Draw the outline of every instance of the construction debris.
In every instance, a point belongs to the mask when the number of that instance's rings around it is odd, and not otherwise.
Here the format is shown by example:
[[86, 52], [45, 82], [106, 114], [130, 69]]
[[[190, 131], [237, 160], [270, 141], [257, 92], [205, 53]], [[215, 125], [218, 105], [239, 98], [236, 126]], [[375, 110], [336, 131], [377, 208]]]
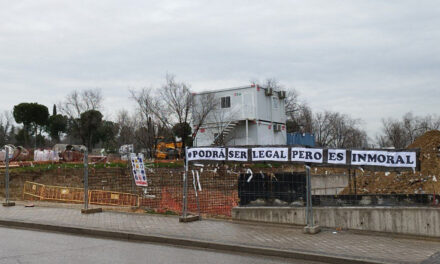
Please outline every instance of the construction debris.
[[30, 154], [28, 150], [21, 146], [19, 146], [17, 147], [11, 144], [7, 144], [9, 145], [5, 145], [3, 149], [0, 150], [0, 161], [5, 161], [6, 155], [6, 148], [8, 148], [9, 156], [9, 160], [12, 161], [22, 161], [30, 159]]
[[[408, 146], [408, 149], [420, 149], [420, 171], [413, 171], [397, 172], [393, 171], [385, 172], [371, 172], [367, 171], [363, 172], [357, 170], [356, 184], [357, 194], [438, 194], [440, 191], [440, 184], [437, 180], [440, 175], [440, 130], [433, 130], [426, 133], [415, 140], [412, 144]], [[352, 194], [354, 190], [350, 190], [348, 186], [340, 194]]]

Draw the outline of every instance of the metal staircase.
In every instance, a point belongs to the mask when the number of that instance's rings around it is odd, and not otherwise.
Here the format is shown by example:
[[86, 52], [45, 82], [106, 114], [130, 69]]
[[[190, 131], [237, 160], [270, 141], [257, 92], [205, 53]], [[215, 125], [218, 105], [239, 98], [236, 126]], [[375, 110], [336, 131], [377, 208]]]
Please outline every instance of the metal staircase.
[[223, 143], [226, 143], [226, 139], [229, 134], [234, 130], [239, 123], [239, 120], [232, 120], [234, 121], [229, 121], [224, 127], [220, 133], [215, 137], [213, 143], [210, 145], [213, 146], [218, 145], [221, 141], [221, 139], [223, 139]]

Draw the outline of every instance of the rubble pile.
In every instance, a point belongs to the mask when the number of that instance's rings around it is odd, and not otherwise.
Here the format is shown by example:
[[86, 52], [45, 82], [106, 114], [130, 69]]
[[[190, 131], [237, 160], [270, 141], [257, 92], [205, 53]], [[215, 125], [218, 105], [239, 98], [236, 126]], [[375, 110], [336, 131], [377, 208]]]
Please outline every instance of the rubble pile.
[[[357, 172], [357, 181], [356, 185], [357, 189], [357, 194], [420, 194], [431, 193], [434, 191], [433, 180], [431, 176], [425, 176], [419, 172], [367, 172]], [[348, 187], [344, 192], [344, 194], [354, 193], [352, 192], [347, 192]]]
[[[357, 169], [357, 184], [357, 194], [436, 194], [440, 193], [440, 130], [434, 130], [426, 133], [415, 140], [412, 144], [408, 146], [408, 149], [420, 149], [420, 171], [391, 172], [372, 172], [368, 171], [362, 172]], [[341, 194], [354, 193], [347, 187]]]
[[440, 174], [440, 130], [433, 130], [426, 133], [420, 137], [415, 140], [412, 144], [408, 146], [409, 149], [420, 148], [421, 173], [424, 175], [436, 175], [437, 179]]

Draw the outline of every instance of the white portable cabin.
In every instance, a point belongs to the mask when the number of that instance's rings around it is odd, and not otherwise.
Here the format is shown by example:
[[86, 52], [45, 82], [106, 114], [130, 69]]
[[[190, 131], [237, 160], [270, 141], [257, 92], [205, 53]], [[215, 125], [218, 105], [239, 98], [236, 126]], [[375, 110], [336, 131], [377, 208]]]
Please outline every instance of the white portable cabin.
[[[285, 91], [277, 91], [270, 88], [266, 88], [256, 85], [212, 91], [194, 94], [196, 108], [202, 106], [203, 95], [212, 94], [217, 105], [215, 110], [211, 111], [199, 129], [194, 141], [194, 146], [203, 146], [224, 145], [228, 146], [243, 145], [285, 145], [287, 141], [286, 136]], [[193, 129], [197, 128], [193, 124]]]

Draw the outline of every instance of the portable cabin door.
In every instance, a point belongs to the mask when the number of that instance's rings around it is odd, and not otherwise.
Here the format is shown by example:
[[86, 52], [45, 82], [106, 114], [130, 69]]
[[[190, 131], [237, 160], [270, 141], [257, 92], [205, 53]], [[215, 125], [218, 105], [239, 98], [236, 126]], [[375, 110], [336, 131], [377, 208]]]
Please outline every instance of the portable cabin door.
[[243, 119], [255, 119], [255, 102], [254, 93], [251, 91], [244, 91], [246, 92], [242, 92], [242, 104], [243, 106], [242, 111], [242, 115]]

